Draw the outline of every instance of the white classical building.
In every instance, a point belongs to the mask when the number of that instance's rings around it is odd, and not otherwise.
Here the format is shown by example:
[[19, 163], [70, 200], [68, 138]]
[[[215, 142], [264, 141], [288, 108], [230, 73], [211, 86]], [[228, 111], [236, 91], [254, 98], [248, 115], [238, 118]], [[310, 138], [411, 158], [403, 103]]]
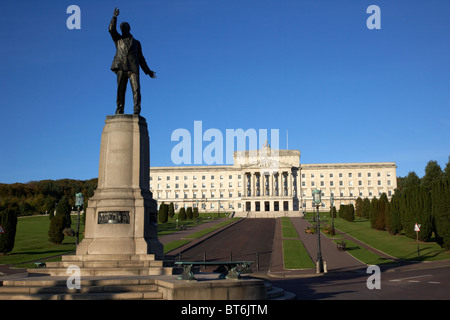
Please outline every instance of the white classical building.
[[198, 207], [200, 211], [247, 213], [247, 212], [258, 213], [262, 216], [266, 215], [281, 215], [289, 213], [298, 215], [303, 211], [310, 211], [314, 209], [312, 201], [312, 191], [317, 188], [321, 190], [322, 200], [321, 210], [328, 211], [332, 200], [335, 206], [339, 209], [340, 204], [354, 203], [358, 197], [367, 198], [379, 197], [384, 192], [391, 198], [396, 187], [396, 164], [392, 162], [370, 163], [300, 164], [300, 150], [275, 150], [266, 145], [261, 150], [234, 152], [234, 165], [155, 167], [150, 167], [150, 189], [159, 204], [173, 202], [176, 210], [182, 207]]

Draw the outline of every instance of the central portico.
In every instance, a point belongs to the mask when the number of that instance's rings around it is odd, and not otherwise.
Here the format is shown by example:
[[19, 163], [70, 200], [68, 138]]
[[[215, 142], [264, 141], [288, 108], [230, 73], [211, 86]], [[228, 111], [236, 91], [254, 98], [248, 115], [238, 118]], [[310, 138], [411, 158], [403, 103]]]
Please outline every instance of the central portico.
[[273, 211], [298, 211], [299, 207], [297, 183], [299, 166], [300, 166], [300, 152], [297, 150], [273, 150], [266, 144], [261, 150], [237, 152], [235, 154], [235, 164], [244, 175], [244, 191], [241, 198], [244, 205], [243, 211], [247, 212], [251, 211], [258, 212], [262, 211], [266, 212]]

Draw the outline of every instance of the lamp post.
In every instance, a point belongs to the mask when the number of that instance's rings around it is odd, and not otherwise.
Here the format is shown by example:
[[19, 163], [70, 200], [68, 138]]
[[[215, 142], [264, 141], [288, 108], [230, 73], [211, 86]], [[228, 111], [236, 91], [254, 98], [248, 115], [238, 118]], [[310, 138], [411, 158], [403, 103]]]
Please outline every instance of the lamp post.
[[333, 209], [334, 205], [334, 198], [332, 195], [330, 198], [330, 209], [332, 220], [332, 227], [331, 234], [334, 235], [335, 235], [334, 220], [334, 213]]
[[82, 207], [84, 202], [83, 196], [82, 193], [77, 193], [76, 196], [75, 203], [75, 207], [76, 205], [78, 209], [77, 218], [77, 224], [76, 241], [76, 245], [78, 245], [79, 241], [79, 235], [80, 217], [80, 207]]
[[220, 200], [218, 200], [218, 219], [220, 219]]
[[317, 189], [313, 190], [313, 201], [316, 207], [317, 211], [317, 223], [316, 227], [317, 239], [317, 254], [316, 269], [316, 273], [320, 273], [324, 272], [324, 266], [321, 252], [320, 231], [320, 222], [319, 211], [319, 207], [321, 203], [321, 191]]

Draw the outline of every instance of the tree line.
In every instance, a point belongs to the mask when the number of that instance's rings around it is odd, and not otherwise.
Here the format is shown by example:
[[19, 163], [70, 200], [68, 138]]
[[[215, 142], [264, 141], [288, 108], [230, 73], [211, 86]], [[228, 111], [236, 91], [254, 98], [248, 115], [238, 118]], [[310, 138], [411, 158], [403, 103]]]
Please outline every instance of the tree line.
[[436, 242], [446, 249], [450, 249], [450, 157], [443, 171], [436, 161], [429, 161], [425, 168], [425, 175], [420, 179], [415, 172], [411, 172], [405, 177], [397, 177], [397, 188], [390, 201], [384, 192], [379, 198], [367, 199], [357, 198], [355, 205], [341, 205], [339, 216], [348, 221], [353, 221], [356, 215], [370, 220], [371, 227], [377, 230], [385, 230], [394, 235], [403, 233], [408, 237], [415, 239], [417, 235], [414, 229], [416, 223], [421, 226], [417, 237], [422, 241], [431, 241], [433, 234]]
[[65, 196], [68, 198], [68, 204], [71, 208], [75, 206], [75, 194], [79, 192], [83, 194], [86, 203], [89, 198], [92, 197], [97, 186], [98, 178], [87, 180], [75, 180], [71, 179], [51, 180], [33, 181], [26, 183], [0, 184], [0, 208], [10, 208], [15, 211], [18, 216], [25, 216], [39, 214], [44, 214], [54, 212], [59, 201]]
[[0, 225], [5, 232], [0, 234], [0, 254], [6, 254], [12, 251], [14, 246], [17, 222], [17, 217], [38, 214], [47, 214], [51, 220], [48, 233], [50, 242], [57, 244], [63, 243], [64, 235], [73, 236], [74, 232], [71, 228], [71, 220], [70, 213], [75, 205], [75, 194], [81, 192], [84, 197], [84, 208], [89, 198], [92, 197], [97, 186], [98, 178], [85, 181], [68, 179], [56, 180], [50, 180], [34, 181], [26, 183], [0, 184]]

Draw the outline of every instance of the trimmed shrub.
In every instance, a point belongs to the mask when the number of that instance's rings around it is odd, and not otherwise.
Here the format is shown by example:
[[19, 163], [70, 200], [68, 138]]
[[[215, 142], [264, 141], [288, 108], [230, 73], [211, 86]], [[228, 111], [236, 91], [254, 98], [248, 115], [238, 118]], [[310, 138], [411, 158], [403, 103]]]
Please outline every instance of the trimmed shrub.
[[170, 202], [168, 210], [168, 216], [171, 218], [173, 218], [175, 214], [174, 206], [173, 202]]
[[354, 221], [355, 217], [353, 204], [348, 204], [350, 205], [340, 205], [339, 216], [341, 218], [347, 221], [352, 222]]
[[168, 219], [169, 206], [165, 204], [163, 203], [165, 202], [161, 203], [158, 213], [158, 219], [160, 223], [165, 223], [169, 220]]
[[51, 219], [50, 224], [48, 235], [49, 235], [49, 241], [55, 244], [60, 244], [63, 242], [64, 238], [63, 230], [65, 229], [64, 222], [64, 215], [59, 215], [57, 214]]
[[186, 211], [184, 207], [181, 207], [178, 214], [178, 219], [181, 220], [186, 220]]
[[199, 218], [199, 214], [198, 207], [194, 207], [196, 208], [193, 208], [193, 217], [194, 219], [198, 219]]
[[193, 212], [192, 207], [188, 207], [186, 213], [187, 218], [188, 220], [192, 220], [193, 218]]

